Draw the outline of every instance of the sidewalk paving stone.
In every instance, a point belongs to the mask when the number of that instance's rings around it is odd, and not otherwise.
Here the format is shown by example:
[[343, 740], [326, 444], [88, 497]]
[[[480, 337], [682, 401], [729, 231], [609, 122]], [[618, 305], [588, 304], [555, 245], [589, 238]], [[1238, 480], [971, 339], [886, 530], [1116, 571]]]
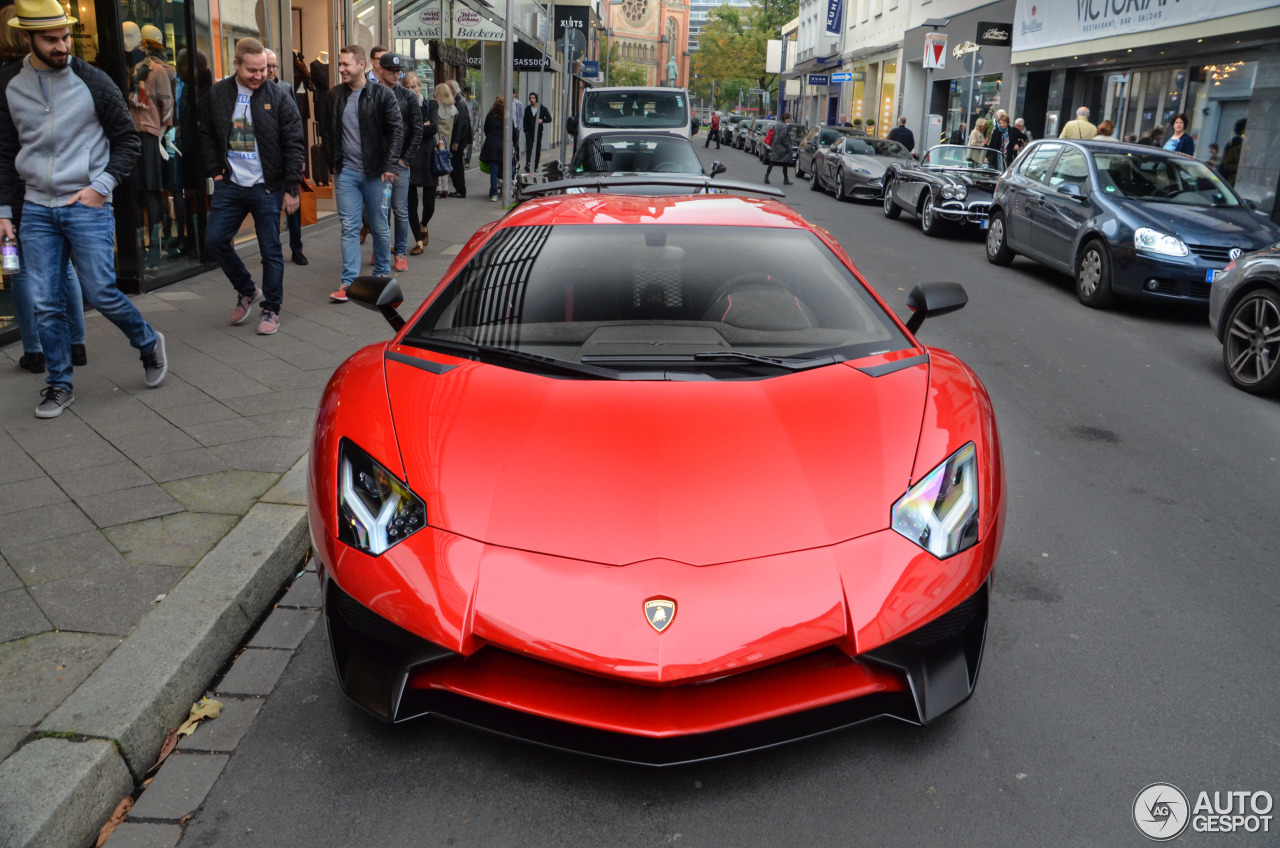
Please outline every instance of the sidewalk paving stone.
[[24, 587], [0, 593], [0, 643], [42, 632], [50, 629], [50, 624], [48, 620]]
[[153, 456], [142, 457], [137, 460], [137, 464], [154, 480], [160, 484], [184, 478], [214, 473], [228, 469], [227, 462], [204, 447]]
[[32, 454], [32, 458], [45, 473], [73, 472], [127, 461], [126, 457], [106, 440], [94, 434], [85, 438], [82, 443], [66, 446]]
[[276, 485], [280, 478], [276, 473], [268, 472], [241, 471], [237, 470], [186, 478], [163, 484], [163, 488], [189, 512], [223, 514], [239, 516], [245, 514], [261, 497], [268, 489]]
[[248, 648], [270, 648], [283, 649], [291, 651], [296, 649], [318, 620], [318, 611], [283, 607], [278, 606], [268, 617], [248, 644]]
[[[6, 726], [22, 728], [21, 739], [95, 670], [120, 642], [116, 636], [48, 631], [21, 639], [0, 643], [0, 713]], [[12, 752], [0, 746], [0, 758]]]
[[0, 434], [0, 484], [37, 478], [43, 474], [43, 470], [15, 441], [4, 434]]
[[160, 420], [164, 422], [164, 426], [151, 431], [138, 432], [113, 438], [113, 444], [134, 461], [153, 456], [172, 454], [181, 451], [199, 448], [202, 445], [183, 430], [157, 415]]
[[74, 503], [65, 502], [9, 514], [5, 519], [5, 534], [0, 549], [6, 551], [38, 542], [63, 538], [70, 535], [94, 529], [94, 525]]
[[219, 717], [215, 719], [202, 721], [193, 734], [180, 738], [177, 747], [180, 751], [222, 752], [227, 753], [233, 752], [254, 721], [264, 702], [258, 698], [244, 698], [224, 697], [219, 699], [223, 704]]
[[[99, 568], [82, 575], [39, 585], [28, 590], [55, 629], [73, 632], [127, 635], [150, 609], [156, 597], [170, 590], [183, 576], [185, 568], [130, 565]], [[95, 599], [92, 604], [84, 604], [86, 596]]]
[[203, 755], [199, 754], [175, 753], [165, 762], [164, 766], [147, 786], [128, 814], [130, 819], [159, 819], [176, 821], [199, 807], [229, 760], [229, 756], [222, 754]]
[[47, 541], [42, 541], [15, 548], [6, 547], [5, 554], [15, 574], [29, 587], [64, 579], [102, 568], [122, 564], [124, 560], [112, 544], [95, 529], [85, 531], [61, 538], [54, 544]]
[[292, 655], [289, 651], [260, 648], [246, 648], [227, 673], [217, 689], [218, 695], [246, 695], [266, 696], [271, 692]]
[[225, 536], [237, 522], [238, 516], [186, 512], [104, 529], [104, 534], [127, 562], [137, 565], [153, 565], [189, 568], [193, 566]]
[[300, 460], [280, 479], [278, 483], [262, 496], [261, 502], [301, 505], [305, 506], [307, 502], [306, 497], [306, 488], [308, 476], [307, 462]]
[[212, 447], [246, 441], [266, 435], [253, 422], [243, 418], [233, 418], [187, 425], [182, 430], [203, 447]]
[[320, 581], [309, 571], [296, 579], [290, 589], [281, 600], [279, 606], [287, 608], [302, 608], [319, 609], [322, 605], [322, 593]]
[[0, 592], [4, 592], [13, 589], [22, 587], [24, 584], [3, 556], [0, 556]]
[[309, 446], [309, 439], [298, 438], [260, 437], [241, 442], [217, 446], [210, 448], [211, 452], [220, 457], [232, 468], [241, 470], [266, 471], [284, 473], [305, 453]]
[[79, 498], [77, 503], [99, 528], [129, 523], [183, 511], [183, 507], [158, 485], [153, 483], [142, 487]]
[[73, 499], [133, 488], [151, 483], [151, 478], [130, 460], [96, 467], [53, 472], [50, 475], [63, 491]]
[[6, 514], [66, 501], [66, 494], [49, 478], [37, 478], [32, 480], [0, 484], [0, 515]]
[[[178, 427], [205, 422], [218, 421], [238, 417], [237, 413], [217, 401], [209, 399], [185, 405], [162, 409], [161, 414], [171, 423]], [[202, 393], [198, 394], [202, 397], [208, 398]]]
[[125, 822], [116, 829], [106, 844], [110, 848], [174, 848], [184, 832], [179, 824]]

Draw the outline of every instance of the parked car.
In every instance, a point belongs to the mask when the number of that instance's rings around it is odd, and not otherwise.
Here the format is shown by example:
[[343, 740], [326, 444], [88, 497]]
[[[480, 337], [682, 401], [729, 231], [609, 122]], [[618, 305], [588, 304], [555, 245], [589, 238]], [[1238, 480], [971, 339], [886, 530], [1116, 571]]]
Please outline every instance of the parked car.
[[773, 119], [759, 119], [754, 122], [746, 139], [744, 149], [750, 154], [759, 158], [759, 149], [762, 145], [768, 131], [777, 121]]
[[813, 160], [810, 184], [814, 191], [833, 191], [838, 199], [877, 199], [883, 197], [885, 174], [891, 166], [913, 163], [912, 155], [900, 143], [884, 139], [847, 135], [840, 138]]
[[567, 118], [570, 134], [577, 135], [579, 144], [596, 133], [619, 129], [671, 132], [690, 137], [695, 129], [687, 92], [680, 88], [650, 87], [604, 87], [583, 89], [578, 116]]
[[734, 136], [740, 124], [745, 120], [750, 120], [749, 116], [740, 114], [734, 114], [722, 118], [720, 130], [720, 143], [733, 145]]
[[321, 397], [309, 455], [308, 513], [337, 685], [358, 706], [390, 724], [433, 715], [564, 749], [652, 765], [688, 762], [755, 749], [885, 716], [924, 726], [969, 699], [978, 678], [1007, 503], [1000, 437], [990, 397], [976, 374], [955, 355], [915, 340], [922, 320], [964, 306], [958, 283], [921, 283], [906, 298], [914, 314], [904, 324], [863, 279], [841, 245], [782, 204], [730, 195], [638, 198], [606, 193], [532, 199], [474, 234], [426, 300], [406, 322], [396, 311], [404, 296], [391, 277], [359, 277], [347, 293], [352, 302], [380, 311], [393, 327], [392, 339], [363, 348], [338, 367]]
[[939, 145], [930, 149], [921, 162], [908, 161], [890, 166], [884, 177], [883, 209], [886, 217], [896, 220], [904, 209], [919, 218], [922, 231], [928, 236], [939, 236], [948, 225], [985, 227], [989, 208], [997, 179], [1005, 168], [1004, 156], [998, 151], [983, 147], [970, 147], [958, 145]]
[[1018, 253], [1075, 276], [1078, 300], [1097, 309], [1110, 305], [1116, 296], [1208, 303], [1215, 280], [1233, 257], [1280, 242], [1280, 227], [1253, 210], [1217, 172], [1196, 159], [1156, 148], [1123, 143], [1050, 139], [1032, 143], [998, 185], [985, 249], [989, 262], [1007, 265]]
[[1211, 328], [1223, 346], [1223, 362], [1229, 378], [1239, 389], [1256, 394], [1280, 394], [1280, 242], [1258, 251], [1231, 259], [1222, 273], [1211, 285], [1209, 320]]
[[749, 115], [738, 124], [733, 137], [732, 145], [739, 150], [746, 150], [747, 138], [750, 136], [753, 125], [758, 121], [763, 119]]
[[[801, 142], [797, 156], [796, 167], [797, 177], [803, 177], [812, 173], [814, 160], [833, 143], [844, 136], [855, 134], [854, 128], [850, 127], [827, 125], [820, 125], [810, 128]], [[864, 132], [858, 130], [856, 134], [864, 136]]]

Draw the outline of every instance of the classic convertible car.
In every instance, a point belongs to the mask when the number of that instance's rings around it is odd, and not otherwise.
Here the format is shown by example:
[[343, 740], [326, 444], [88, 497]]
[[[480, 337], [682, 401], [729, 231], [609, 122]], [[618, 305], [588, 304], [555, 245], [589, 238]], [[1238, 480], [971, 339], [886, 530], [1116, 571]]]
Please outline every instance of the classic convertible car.
[[[350, 287], [349, 299], [382, 312], [394, 328], [393, 339], [361, 349], [336, 370], [321, 399], [310, 455], [309, 515], [336, 675], [348, 698], [385, 722], [434, 715], [575, 752], [662, 766], [751, 750], [887, 716], [924, 725], [970, 698], [978, 674], [1006, 506], [1003, 459], [991, 401], [977, 376], [954, 355], [915, 340], [923, 319], [963, 307], [965, 294], [955, 283], [921, 283], [908, 296], [911, 320], [901, 321], [866, 283], [839, 244], [780, 203], [725, 194], [643, 197], [594, 192], [533, 199], [475, 233], [423, 305], [405, 322], [395, 310], [402, 298], [395, 280], [363, 276]], [[667, 180], [706, 187], [707, 178], [672, 176]]]
[[908, 162], [892, 165], [885, 174], [883, 209], [886, 217], [896, 220], [904, 209], [919, 218], [922, 231], [928, 236], [938, 236], [948, 224], [978, 226], [984, 230], [996, 183], [1005, 168], [1004, 157], [999, 151], [984, 147], [969, 147], [957, 145], [940, 145], [931, 148], [920, 163]]

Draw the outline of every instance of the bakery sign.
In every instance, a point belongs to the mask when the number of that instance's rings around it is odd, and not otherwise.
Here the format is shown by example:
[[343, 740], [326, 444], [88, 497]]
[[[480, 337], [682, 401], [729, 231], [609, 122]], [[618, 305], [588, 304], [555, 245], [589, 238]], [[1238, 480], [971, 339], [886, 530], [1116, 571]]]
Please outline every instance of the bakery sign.
[[494, 22], [472, 9], [460, 4], [455, 4], [454, 8], [452, 37], [458, 39], [469, 39], [491, 41], [505, 41], [505, 28], [501, 25]]
[[395, 38], [411, 38], [427, 40], [438, 39], [442, 37], [441, 29], [442, 13], [438, 3], [433, 3], [406, 17], [397, 19], [395, 26]]

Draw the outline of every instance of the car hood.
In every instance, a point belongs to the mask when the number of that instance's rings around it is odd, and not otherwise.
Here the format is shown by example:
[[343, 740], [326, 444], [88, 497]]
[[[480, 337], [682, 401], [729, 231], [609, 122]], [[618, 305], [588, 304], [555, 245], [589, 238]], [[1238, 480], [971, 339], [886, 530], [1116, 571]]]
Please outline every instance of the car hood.
[[934, 174], [944, 179], [948, 179], [955, 183], [961, 183], [970, 188], [976, 188], [992, 192], [1001, 174], [968, 171], [953, 169], [934, 169], [924, 168], [926, 172]]
[[1115, 197], [1116, 204], [1131, 215], [1135, 227], [1145, 226], [1178, 236], [1186, 243], [1236, 247], [1248, 250], [1257, 249], [1275, 243], [1280, 236], [1280, 228], [1266, 218], [1245, 207], [1220, 208], [1145, 201]]
[[441, 375], [389, 360], [385, 374], [396, 432], [409, 486], [427, 503], [428, 523], [456, 534], [499, 546], [615, 565], [660, 558], [698, 565], [739, 560], [832, 544], [888, 527], [891, 505], [906, 490], [911, 475], [926, 397], [929, 366], [920, 364], [874, 378], [845, 363], [767, 379], [736, 381], [607, 381], [552, 378], [469, 361]]
[[869, 172], [874, 176], [882, 176], [891, 163], [899, 160], [889, 157], [880, 157], [869, 155], [858, 155], [844, 154], [842, 159], [852, 168], [860, 168]]

